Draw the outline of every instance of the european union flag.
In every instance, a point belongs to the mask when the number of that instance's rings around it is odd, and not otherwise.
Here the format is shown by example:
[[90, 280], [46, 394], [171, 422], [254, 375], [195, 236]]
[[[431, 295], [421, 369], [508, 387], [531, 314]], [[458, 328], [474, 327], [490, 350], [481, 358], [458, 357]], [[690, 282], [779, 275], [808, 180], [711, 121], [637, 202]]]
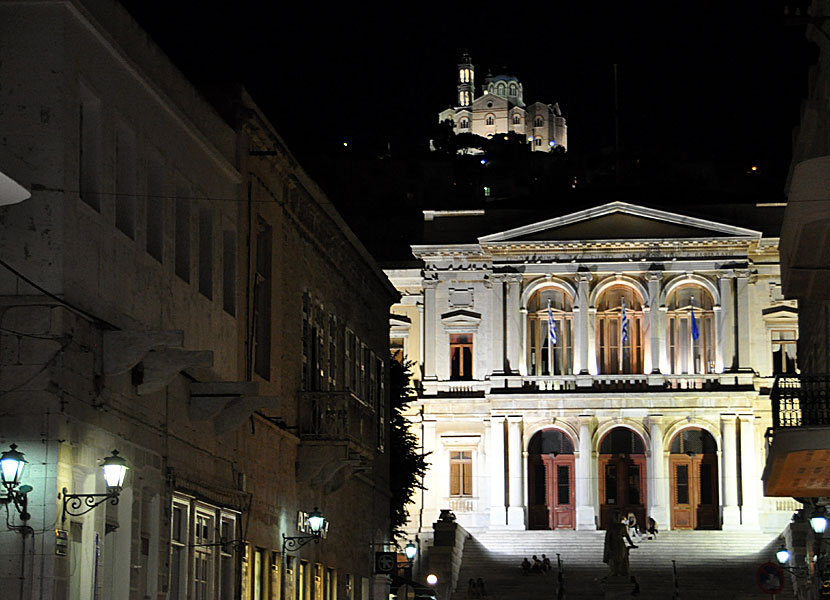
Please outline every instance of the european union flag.
[[691, 301], [691, 331], [693, 340], [697, 341], [699, 337], [699, 331], [697, 323], [694, 312], [694, 300], [692, 296]]

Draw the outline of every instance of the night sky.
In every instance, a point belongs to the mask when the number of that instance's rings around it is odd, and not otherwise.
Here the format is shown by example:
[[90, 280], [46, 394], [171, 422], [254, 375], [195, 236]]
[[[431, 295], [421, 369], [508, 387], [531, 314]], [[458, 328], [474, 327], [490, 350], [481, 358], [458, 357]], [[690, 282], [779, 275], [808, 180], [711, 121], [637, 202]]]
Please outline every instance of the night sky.
[[618, 64], [622, 146], [628, 157], [670, 156], [679, 160], [708, 161], [723, 169], [741, 172], [756, 164], [782, 187], [790, 157], [792, 129], [798, 122], [800, 101], [806, 96], [808, 68], [815, 54], [804, 38], [804, 25], [787, 25], [782, 2], [704, 1], [665, 4], [633, 2], [455, 3], [342, 3], [329, 8], [314, 2], [159, 2], [152, 0], [130, 0], [125, 5], [186, 74], [196, 82], [239, 81], [244, 83], [304, 165], [348, 142], [353, 153], [412, 152], [425, 147], [438, 113], [455, 100], [456, 63], [465, 48], [472, 56], [479, 85], [488, 71], [514, 74], [524, 83], [525, 101], [558, 102], [568, 123], [570, 151], [598, 155], [609, 152], [613, 145], [613, 64]]

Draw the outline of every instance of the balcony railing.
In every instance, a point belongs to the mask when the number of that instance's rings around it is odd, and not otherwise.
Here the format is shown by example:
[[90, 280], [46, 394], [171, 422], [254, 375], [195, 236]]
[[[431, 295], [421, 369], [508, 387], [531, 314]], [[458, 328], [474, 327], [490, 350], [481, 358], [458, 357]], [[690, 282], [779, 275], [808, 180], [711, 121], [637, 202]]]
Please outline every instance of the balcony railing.
[[797, 427], [830, 426], [830, 375], [805, 375], [803, 376], [781, 376], [777, 377], [770, 394], [773, 414], [773, 429]]
[[299, 430], [300, 437], [305, 440], [336, 441], [345, 441], [355, 443], [362, 446], [373, 447], [376, 439], [375, 410], [349, 391], [341, 391], [327, 392], [299, 392], [300, 407]]

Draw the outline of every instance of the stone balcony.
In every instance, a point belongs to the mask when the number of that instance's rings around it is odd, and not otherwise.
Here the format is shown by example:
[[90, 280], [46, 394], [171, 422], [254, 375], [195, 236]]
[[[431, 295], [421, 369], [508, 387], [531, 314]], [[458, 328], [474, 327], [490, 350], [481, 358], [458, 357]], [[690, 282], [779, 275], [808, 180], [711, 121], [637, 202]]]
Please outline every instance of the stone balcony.
[[425, 396], [485, 397], [485, 395], [502, 393], [517, 394], [525, 393], [532, 394], [599, 392], [637, 392], [712, 391], [731, 389], [752, 389], [755, 384], [755, 374], [751, 372], [683, 375], [679, 374], [633, 374], [530, 376], [510, 375], [494, 375], [485, 380], [447, 381], [426, 380], [420, 383], [420, 393]]

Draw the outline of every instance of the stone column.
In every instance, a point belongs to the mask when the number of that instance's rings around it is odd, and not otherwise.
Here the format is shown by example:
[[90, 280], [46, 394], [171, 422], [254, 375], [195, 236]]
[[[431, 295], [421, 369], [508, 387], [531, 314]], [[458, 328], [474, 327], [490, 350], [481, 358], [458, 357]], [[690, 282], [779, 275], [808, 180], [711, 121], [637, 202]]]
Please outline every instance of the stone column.
[[577, 277], [578, 285], [574, 308], [574, 374], [589, 374], [589, 344], [588, 327], [589, 284], [593, 275], [589, 272], [578, 272]]
[[[521, 275], [506, 275], [507, 284], [506, 319], [506, 330], [507, 364], [510, 372], [515, 373], [525, 361], [524, 352], [521, 352], [520, 343], [520, 323], [522, 316], [520, 311], [521, 297]], [[527, 375], [527, 369], [525, 364], [523, 375]]]
[[646, 316], [649, 333], [651, 368], [650, 373], [655, 374], [661, 373], [661, 367], [662, 363], [661, 356], [665, 348], [665, 336], [664, 329], [661, 325], [662, 318], [664, 314], [660, 309], [661, 284], [663, 273], [659, 271], [655, 271], [647, 273], [649, 301], [649, 310]]
[[492, 299], [492, 336], [493, 340], [492, 373], [495, 375], [501, 375], [505, 373], [505, 343], [504, 296], [504, 280], [503, 276], [497, 275], [493, 275], [492, 291], [491, 295]]
[[733, 371], [738, 367], [735, 358], [734, 307], [732, 290], [733, 272], [719, 273], [720, 310], [715, 309], [716, 361], [721, 366], [717, 368], [718, 372], [726, 372]]
[[732, 414], [721, 414], [723, 441], [722, 445], [723, 473], [722, 478], [723, 526], [723, 530], [733, 530], [740, 527], [740, 514], [737, 502], [737, 455], [736, 432], [736, 416]]
[[508, 416], [508, 453], [509, 489], [508, 527], [514, 529], [525, 529], [525, 515], [522, 491], [523, 487], [522, 466], [522, 433], [521, 428], [522, 416]]
[[436, 290], [438, 283], [436, 279], [424, 280], [423, 284], [424, 288], [424, 310], [423, 314], [424, 322], [424, 354], [422, 358], [424, 362], [424, 380], [437, 380], [436, 367], [436, 346], [438, 342], [436, 335], [436, 322], [437, 318], [436, 305]]
[[736, 286], [737, 308], [736, 321], [737, 319], [737, 360], [738, 370], [741, 371], [750, 369], [750, 336], [751, 320], [749, 290], [749, 285], [750, 271], [747, 269], [736, 270]]
[[420, 374], [422, 380], [425, 376], [425, 330], [424, 307], [423, 299], [417, 306], [419, 321], [419, 352]]
[[648, 483], [650, 492], [650, 498], [649, 515], [658, 523], [658, 529], [670, 529], [669, 500], [669, 478], [666, 474], [666, 460], [663, 442], [663, 431], [659, 419], [661, 415], [649, 416], [649, 429], [651, 441]]
[[596, 307], [589, 307], [587, 316], [588, 326], [587, 328], [588, 368], [590, 374], [595, 375], [599, 373], [597, 357], [596, 336]]
[[592, 466], [594, 459], [591, 447], [591, 434], [589, 424], [592, 417], [581, 417], [578, 444], [578, 455], [575, 459], [576, 499], [576, 529], [581, 530], [596, 530], [596, 515], [592, 498], [592, 487], [595, 483], [591, 476]]
[[506, 527], [505, 488], [504, 436], [504, 416], [491, 416], [490, 423], [488, 457], [488, 467], [490, 478], [490, 495], [491, 499], [490, 516], [490, 528]]
[[760, 492], [760, 478], [756, 464], [755, 423], [755, 417], [751, 414], [739, 414], [741, 453], [741, 479], [742, 499], [741, 522], [744, 529], [759, 530], [760, 526], [758, 515], [758, 503]]

